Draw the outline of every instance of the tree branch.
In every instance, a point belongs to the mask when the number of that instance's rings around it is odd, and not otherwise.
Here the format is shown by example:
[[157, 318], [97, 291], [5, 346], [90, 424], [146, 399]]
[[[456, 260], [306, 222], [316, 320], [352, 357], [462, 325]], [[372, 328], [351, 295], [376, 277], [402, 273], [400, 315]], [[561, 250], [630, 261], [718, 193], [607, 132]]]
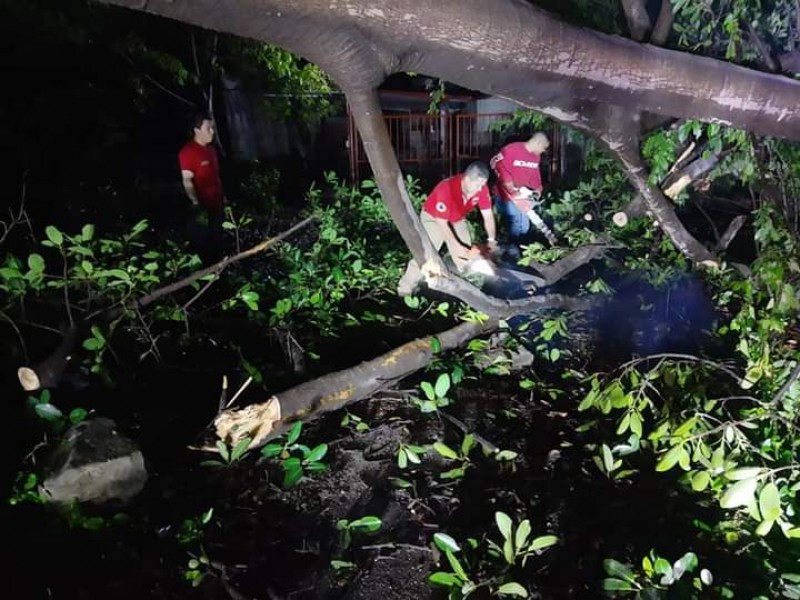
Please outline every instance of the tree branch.
[[[115, 319], [123, 314], [125, 306], [114, 305], [88, 315], [81, 324], [72, 326], [62, 340], [61, 344], [53, 354], [35, 367], [19, 367], [18, 376], [21, 386], [28, 392], [44, 387], [55, 387], [65, 369], [78, 340], [80, 331], [96, 318]], [[317, 218], [312, 215], [283, 232], [231, 257], [227, 257], [216, 263], [193, 273], [178, 281], [162, 287], [133, 301], [129, 308], [137, 311], [163, 297], [187, 287], [201, 278], [211, 274], [216, 276], [230, 265], [268, 249], [307, 225]]]
[[397, 381], [426, 366], [434, 356], [434, 345], [440, 346], [439, 352], [451, 350], [478, 336], [494, 331], [499, 325], [499, 320], [491, 319], [485, 322], [466, 322], [437, 335], [416, 339], [374, 359], [366, 361], [355, 367], [332, 373], [304, 383], [271, 397], [265, 402], [248, 406], [242, 409], [222, 411], [214, 421], [217, 437], [232, 445], [246, 437], [251, 439], [250, 448], [257, 448], [287, 430], [294, 422], [309, 420], [352, 403], [369, 397]]
[[623, 10], [632, 39], [638, 42], [643, 42], [652, 25], [646, 8], [645, 0], [621, 0]]
[[667, 40], [673, 24], [674, 16], [671, 0], [662, 0], [658, 17], [650, 38], [650, 43], [657, 46], [663, 46]]

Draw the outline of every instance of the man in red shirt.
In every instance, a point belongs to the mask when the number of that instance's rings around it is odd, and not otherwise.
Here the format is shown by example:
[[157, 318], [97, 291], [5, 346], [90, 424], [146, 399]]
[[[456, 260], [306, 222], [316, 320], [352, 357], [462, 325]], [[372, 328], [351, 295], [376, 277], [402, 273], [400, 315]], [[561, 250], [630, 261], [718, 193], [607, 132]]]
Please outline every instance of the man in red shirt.
[[200, 113], [194, 116], [192, 124], [193, 138], [182, 147], [179, 153], [179, 160], [184, 190], [194, 206], [200, 205], [211, 214], [223, 212], [223, 195], [216, 152], [212, 144], [214, 139], [215, 131], [213, 122], [208, 115]]
[[183, 146], [178, 155], [184, 189], [193, 206], [202, 208], [206, 214], [207, 225], [199, 230], [197, 221], [189, 227], [195, 231], [192, 236], [199, 245], [199, 251], [204, 260], [214, 260], [220, 256], [222, 241], [222, 225], [224, 214], [224, 199], [217, 155], [212, 143], [214, 139], [215, 131], [212, 119], [206, 113], [197, 113], [192, 118], [192, 139]]
[[549, 140], [544, 133], [538, 132], [525, 142], [517, 142], [506, 145], [491, 159], [490, 164], [497, 176], [496, 195], [500, 198], [496, 204], [499, 213], [507, 223], [511, 243], [516, 246], [522, 241], [529, 230], [531, 222], [543, 233], [551, 245], [558, 243], [554, 234], [534, 210], [543, 189], [540, 168], [540, 157], [550, 146]]
[[[424, 203], [419, 219], [437, 251], [445, 244], [457, 269], [461, 271], [471, 259], [479, 255], [478, 249], [473, 246], [466, 218], [469, 213], [476, 207], [480, 210], [489, 245], [495, 246], [496, 229], [491, 199], [487, 185], [489, 170], [484, 163], [476, 162], [469, 165], [463, 173], [445, 179], [436, 186]], [[412, 259], [398, 285], [398, 294], [409, 295], [421, 276], [419, 265]]]

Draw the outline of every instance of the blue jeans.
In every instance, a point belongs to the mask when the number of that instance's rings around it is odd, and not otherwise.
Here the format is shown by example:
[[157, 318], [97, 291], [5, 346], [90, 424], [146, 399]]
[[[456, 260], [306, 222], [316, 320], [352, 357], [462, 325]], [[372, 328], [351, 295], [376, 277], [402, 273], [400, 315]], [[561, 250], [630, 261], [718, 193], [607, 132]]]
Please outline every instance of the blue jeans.
[[504, 200], [499, 197], [495, 199], [495, 204], [498, 213], [507, 227], [509, 240], [513, 244], [520, 244], [524, 239], [530, 228], [530, 221], [527, 215], [523, 213], [519, 210], [514, 202]]

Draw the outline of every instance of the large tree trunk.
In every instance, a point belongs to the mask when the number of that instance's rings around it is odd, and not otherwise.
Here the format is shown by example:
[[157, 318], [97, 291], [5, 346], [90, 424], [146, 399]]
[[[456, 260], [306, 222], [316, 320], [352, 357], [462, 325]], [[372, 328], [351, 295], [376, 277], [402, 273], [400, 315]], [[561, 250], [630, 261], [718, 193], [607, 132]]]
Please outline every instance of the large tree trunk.
[[614, 104], [638, 110], [728, 124], [769, 135], [800, 140], [800, 83], [786, 77], [758, 72], [724, 62], [668, 50], [567, 25], [543, 11], [517, 0], [242, 0], [234, 3], [210, 0], [104, 0], [110, 3], [147, 11], [205, 27], [278, 44], [320, 65], [345, 89], [369, 89], [379, 84], [390, 72], [411, 71], [437, 76], [470, 88], [509, 98], [567, 122], [578, 122], [583, 101]]

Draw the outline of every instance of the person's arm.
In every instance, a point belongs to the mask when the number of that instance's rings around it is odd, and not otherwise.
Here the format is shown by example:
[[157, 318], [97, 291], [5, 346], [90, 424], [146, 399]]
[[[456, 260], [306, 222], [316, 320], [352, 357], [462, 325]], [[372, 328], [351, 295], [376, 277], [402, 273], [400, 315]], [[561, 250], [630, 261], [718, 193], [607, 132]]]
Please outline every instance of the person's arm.
[[480, 211], [483, 219], [484, 226], [487, 236], [487, 241], [491, 247], [492, 246], [496, 245], [496, 225], [492, 208]]
[[463, 244], [456, 236], [446, 219], [434, 218], [434, 220], [441, 233], [450, 254], [457, 266], [460, 266], [471, 258], [470, 253], [471, 248]]
[[181, 170], [182, 180], [183, 186], [187, 196], [188, 196], [194, 206], [199, 206], [199, 201], [194, 183], [194, 172], [187, 170]]

